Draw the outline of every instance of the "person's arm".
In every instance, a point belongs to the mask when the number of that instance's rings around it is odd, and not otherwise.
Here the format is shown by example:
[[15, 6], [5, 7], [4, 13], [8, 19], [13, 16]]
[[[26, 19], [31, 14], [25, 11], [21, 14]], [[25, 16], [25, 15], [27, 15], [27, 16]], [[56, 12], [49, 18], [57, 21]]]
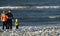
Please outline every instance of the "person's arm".
[[11, 14], [12, 18], [11, 16], [13, 23], [14, 21], [13, 14]]
[[13, 13], [12, 15], [12, 20], [14, 23]]
[[1, 15], [1, 22], [2, 20], [2, 13]]
[[11, 12], [10, 15], [11, 19], [13, 19], [13, 14]]

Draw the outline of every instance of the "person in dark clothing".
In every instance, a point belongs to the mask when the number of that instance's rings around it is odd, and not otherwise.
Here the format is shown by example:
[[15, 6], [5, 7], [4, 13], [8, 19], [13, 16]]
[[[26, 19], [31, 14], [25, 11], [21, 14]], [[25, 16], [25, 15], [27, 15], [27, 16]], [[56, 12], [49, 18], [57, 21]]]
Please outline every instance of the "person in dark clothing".
[[13, 15], [10, 10], [9, 10], [7, 14], [6, 15], [8, 16], [7, 25], [8, 30], [9, 28], [12, 29], [12, 23]]

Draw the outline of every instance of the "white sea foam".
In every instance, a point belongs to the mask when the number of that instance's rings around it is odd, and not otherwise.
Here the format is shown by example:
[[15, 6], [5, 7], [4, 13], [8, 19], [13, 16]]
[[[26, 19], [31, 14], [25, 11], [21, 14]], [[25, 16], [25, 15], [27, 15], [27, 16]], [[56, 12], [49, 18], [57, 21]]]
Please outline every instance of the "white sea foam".
[[49, 18], [56, 18], [60, 17], [60, 16], [49, 16]]
[[30, 6], [32, 7], [28, 6], [3, 6], [1, 7], [0, 8], [1, 9], [17, 9], [20, 8], [20, 9], [24, 8], [22, 9], [26, 8], [30, 9], [30, 8], [34, 9], [33, 8], [39, 9], [43, 9], [46, 8], [44, 9], [52, 8], [56, 9], [54, 8], [60, 8], [60, 6]]

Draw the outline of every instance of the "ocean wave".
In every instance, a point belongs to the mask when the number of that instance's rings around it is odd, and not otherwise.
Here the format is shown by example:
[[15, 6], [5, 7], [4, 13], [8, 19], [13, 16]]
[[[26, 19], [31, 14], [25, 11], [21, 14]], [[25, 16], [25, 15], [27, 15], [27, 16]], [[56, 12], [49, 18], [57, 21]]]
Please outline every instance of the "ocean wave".
[[60, 16], [49, 16], [49, 18], [59, 18]]
[[48, 17], [44, 17], [36, 18], [38, 17], [33, 18], [29, 17], [31, 18], [27, 17], [29, 18], [17, 18], [20, 19], [21, 21], [28, 22], [40, 22], [51, 21], [59, 21], [60, 19], [60, 17], [54, 16], [50, 16]]
[[46, 8], [44, 9], [52, 8], [50, 9], [55, 8], [53, 9], [58, 8], [60, 8], [60, 6], [4, 6], [0, 7], [0, 9], [23, 9], [21, 8], [25, 9], [23, 8], [34, 9], [34, 8], [37, 9], [42, 9]]

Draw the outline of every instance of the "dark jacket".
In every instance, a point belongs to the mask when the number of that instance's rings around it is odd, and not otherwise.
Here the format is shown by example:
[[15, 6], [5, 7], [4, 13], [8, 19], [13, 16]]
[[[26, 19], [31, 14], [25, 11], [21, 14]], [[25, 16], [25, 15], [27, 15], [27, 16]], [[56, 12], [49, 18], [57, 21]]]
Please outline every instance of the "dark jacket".
[[6, 15], [8, 16], [8, 21], [12, 22], [13, 16], [14, 15], [10, 12], [9, 11]]

